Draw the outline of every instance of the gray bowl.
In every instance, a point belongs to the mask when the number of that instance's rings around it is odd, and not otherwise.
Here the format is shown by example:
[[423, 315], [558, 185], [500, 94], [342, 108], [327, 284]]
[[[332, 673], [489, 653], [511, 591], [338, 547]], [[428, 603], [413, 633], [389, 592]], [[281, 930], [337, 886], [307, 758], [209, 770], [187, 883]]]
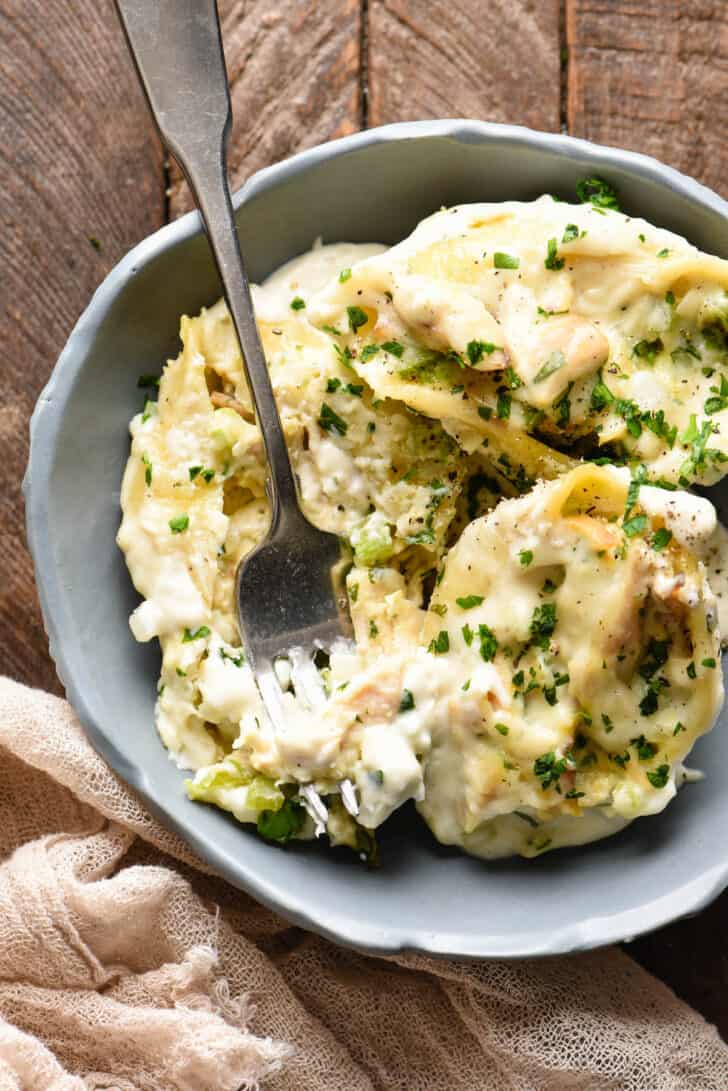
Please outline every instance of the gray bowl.
[[[94, 745], [158, 816], [229, 880], [293, 921], [343, 943], [382, 953], [406, 948], [444, 955], [515, 957], [574, 951], [631, 937], [702, 908], [728, 884], [727, 716], [696, 748], [694, 763], [708, 772], [706, 781], [685, 788], [662, 816], [639, 820], [619, 835], [590, 847], [556, 852], [540, 859], [486, 864], [438, 845], [412, 813], [398, 814], [381, 833], [382, 869], [371, 873], [342, 849], [333, 853], [316, 844], [278, 850], [215, 809], [187, 801], [180, 773], [169, 759], [152, 726], [159, 652], [133, 642], [126, 619], [138, 601], [116, 543], [120, 481], [129, 448], [127, 422], [141, 404], [135, 380], [177, 351], [179, 315], [194, 313], [220, 296], [218, 283], [197, 214], [190, 214], [141, 243], [107, 276], [68, 341], [32, 418], [30, 465], [25, 484], [29, 538], [51, 650], [69, 696]], [[706, 250], [728, 257], [728, 205], [706, 188], [649, 158], [515, 127], [455, 120], [396, 125], [364, 132], [308, 151], [257, 174], [237, 195], [237, 221], [251, 276], [259, 280], [281, 263], [308, 248], [319, 233], [326, 240], [395, 242], [443, 203], [537, 197], [544, 191], [572, 200], [577, 179], [597, 172], [618, 186], [625, 210], [675, 230]]]

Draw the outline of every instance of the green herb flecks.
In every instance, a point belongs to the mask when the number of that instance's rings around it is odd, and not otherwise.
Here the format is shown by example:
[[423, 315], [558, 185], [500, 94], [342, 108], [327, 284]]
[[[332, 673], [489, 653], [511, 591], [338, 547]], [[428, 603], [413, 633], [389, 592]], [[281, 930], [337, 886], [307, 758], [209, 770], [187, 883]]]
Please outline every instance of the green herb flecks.
[[427, 650], [433, 654], [444, 654], [448, 652], [450, 648], [449, 635], [446, 630], [441, 630], [436, 638], [433, 638], [430, 643]]
[[546, 361], [539, 370], [534, 377], [533, 382], [535, 384], [541, 383], [547, 379], [553, 374], [566, 365], [566, 359], [564, 355], [559, 349], [550, 354]]
[[556, 271], [562, 270], [565, 264], [565, 259], [558, 256], [558, 245], [556, 236], [548, 240], [547, 247], [547, 255], [544, 261], [544, 266], [547, 270]]
[[293, 800], [287, 799], [277, 811], [265, 810], [260, 812], [257, 822], [257, 830], [260, 835], [267, 840], [281, 844], [285, 844], [297, 835], [303, 827], [305, 820], [306, 812], [303, 806]]
[[490, 355], [497, 350], [497, 346], [492, 343], [479, 340], [471, 340], [466, 347], [466, 353], [471, 365], [474, 366], [478, 364], [484, 355]]
[[[598, 209], [606, 209], [621, 211], [615, 187], [599, 176], [593, 176], [580, 180], [576, 186], [577, 197], [581, 203], [590, 203]], [[639, 237], [644, 241], [644, 236]]]
[[340, 417], [327, 403], [322, 403], [318, 424], [324, 430], [338, 435], [343, 437], [347, 434], [348, 426], [347, 422]]
[[181, 533], [187, 530], [189, 526], [189, 515], [186, 513], [182, 513], [169, 520], [169, 527], [172, 533], [176, 534]]
[[493, 256], [493, 264], [496, 269], [502, 269], [515, 270], [519, 268], [521, 260], [517, 257], [503, 252], [495, 252]]
[[366, 324], [368, 320], [368, 316], [362, 308], [352, 305], [346, 307], [350, 328], [355, 334], [358, 329]]
[[415, 708], [415, 700], [411, 690], [405, 689], [402, 694], [399, 707], [399, 712], [401, 713], [409, 711]]
[[484, 596], [473, 594], [470, 595], [456, 598], [456, 602], [459, 607], [466, 610], [479, 606], [484, 600]]

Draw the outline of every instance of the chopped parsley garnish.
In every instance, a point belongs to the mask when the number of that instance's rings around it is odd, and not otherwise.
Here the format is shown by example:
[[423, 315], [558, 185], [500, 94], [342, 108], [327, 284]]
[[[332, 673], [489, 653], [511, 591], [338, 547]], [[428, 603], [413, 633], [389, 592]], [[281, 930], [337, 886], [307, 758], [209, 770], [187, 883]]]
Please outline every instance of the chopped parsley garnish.
[[352, 583], [349, 587], [348, 592], [351, 603], [356, 603], [358, 598], [359, 588], [359, 583]]
[[672, 533], [669, 529], [662, 527], [656, 531], [651, 540], [650, 544], [655, 551], [660, 552], [668, 545], [672, 538]]
[[372, 343], [363, 347], [360, 353], [360, 358], [362, 362], [365, 362], [377, 355], [380, 350], [380, 346], [376, 344]]
[[342, 386], [341, 380], [337, 377], [331, 377], [327, 380], [326, 387], [326, 392], [331, 393], [335, 392]]
[[471, 646], [473, 641], [474, 633], [470, 627], [467, 623], [462, 626], [461, 633], [462, 631], [463, 638], [467, 646]]
[[578, 791], [575, 789], [571, 789], [565, 793], [564, 798], [567, 799], [572, 799], [572, 800], [581, 798], [585, 796], [585, 793], [582, 791]]
[[351, 306], [347, 306], [347, 312], [350, 328], [355, 333], [359, 328], [367, 323], [368, 319], [366, 312], [359, 307], [349, 305]]
[[664, 345], [660, 337], [650, 340], [642, 339], [634, 345], [632, 351], [632, 355], [645, 360], [650, 363], [654, 362], [658, 354], [663, 350]]
[[180, 533], [188, 529], [189, 523], [189, 517], [187, 513], [183, 513], [176, 516], [169, 520], [169, 527], [173, 534]]
[[668, 290], [665, 295], [665, 301], [669, 306], [674, 306], [676, 302], [676, 298], [674, 294], [671, 290]]
[[209, 636], [211, 631], [208, 626], [203, 625], [193, 632], [189, 628], [185, 628], [182, 643], [186, 643], [205, 638]]
[[647, 761], [652, 759], [658, 751], [658, 746], [645, 738], [644, 734], [630, 740], [630, 744], [636, 748], [638, 757], [640, 761]]
[[524, 567], [528, 567], [531, 563], [533, 559], [533, 551], [529, 550], [521, 550], [518, 555], [520, 564]]
[[707, 657], [702, 660], [701, 663], [702, 666], [709, 669], [716, 669], [716, 659], [712, 657]]
[[638, 514], [627, 520], [623, 524], [623, 530], [626, 536], [631, 538], [643, 533], [647, 526], [648, 520], [646, 515], [642, 514]]
[[694, 661], [691, 661], [686, 669], [686, 673], [691, 680], [694, 680], [696, 677], [696, 667]]
[[473, 594], [470, 595], [456, 598], [456, 602], [459, 607], [463, 609], [471, 609], [481, 604], [484, 600], [484, 596]]
[[599, 411], [605, 408], [615, 400], [614, 396], [604, 382], [602, 376], [601, 369], [598, 373], [597, 382], [592, 390], [591, 397], [591, 409], [595, 411]]
[[306, 304], [304, 300], [299, 296], [295, 296], [292, 300], [290, 304], [291, 309], [297, 311], [305, 308]]
[[352, 276], [352, 272], [351, 268], [342, 269], [339, 275], [339, 283], [344, 283], [348, 281]]
[[359, 384], [347, 383], [343, 388], [344, 392], [356, 397], [361, 397], [364, 390], [364, 384]]
[[374, 640], [379, 634], [379, 630], [377, 624], [373, 619], [369, 621], [369, 637]]
[[661, 789], [665, 787], [669, 778], [670, 768], [668, 764], [662, 764], [655, 770], [646, 772], [647, 777], [652, 786], [656, 789]]
[[673, 730], [673, 736], [676, 736], [682, 732], [685, 732], [686, 730], [685, 726], [680, 722], [678, 721], [675, 726]]
[[614, 727], [613, 721], [611, 719], [607, 714], [603, 713], [601, 717], [606, 733], [611, 733]]
[[659, 258], [664, 258], [668, 256], [670, 252], [669, 248], [663, 248], [655, 255]]
[[507, 420], [510, 418], [511, 410], [511, 404], [512, 400], [510, 395], [504, 391], [497, 394], [497, 406], [496, 411], [498, 419]]
[[494, 726], [495, 730], [501, 735], [504, 736], [508, 735], [509, 731], [509, 727], [502, 723], [495, 723]]
[[495, 252], [493, 256], [493, 264], [496, 269], [509, 269], [514, 270], [519, 268], [520, 264], [520, 259], [516, 257], [503, 252]]
[[669, 653], [670, 639], [660, 640], [651, 637], [645, 650], [645, 655], [639, 667], [639, 674], [643, 679], [648, 680], [667, 662]]
[[723, 410], [728, 407], [728, 380], [725, 376], [721, 376], [720, 387], [714, 386], [710, 388], [714, 395], [707, 399], [704, 405], [704, 410], [707, 415], [712, 415]]
[[148, 374], [143, 374], [138, 377], [137, 384], [137, 388], [158, 388], [160, 383], [161, 377], [156, 375]]
[[558, 350], [551, 353], [549, 357], [536, 374], [533, 380], [534, 384], [540, 383], [544, 381], [566, 364], [566, 359], [562, 351]]
[[558, 703], [558, 697], [556, 687], [552, 686], [553, 687], [543, 687], [543, 691], [544, 697], [549, 705], [554, 706]]
[[477, 412], [480, 417], [485, 420], [490, 420], [493, 415], [493, 411], [491, 407], [483, 406], [478, 406]]
[[177, 667], [176, 668], [176, 672], [179, 677], [187, 677], [187, 672], [182, 669], [183, 668]]
[[691, 453], [688, 459], [681, 465], [679, 481], [681, 485], [688, 484], [690, 475], [699, 476], [707, 467], [709, 463], [722, 463], [728, 460], [728, 456], [718, 449], [706, 447], [708, 440], [713, 433], [714, 427], [710, 421], [704, 421], [698, 432], [695, 414], [690, 416], [690, 425], [680, 438], [681, 442], [690, 444]]
[[438, 604], [430, 604], [430, 611], [442, 617], [446, 614], [448, 609], [447, 604], [440, 603]]
[[399, 707], [399, 712], [405, 712], [415, 708], [415, 700], [411, 690], [405, 689], [402, 694], [402, 695]]
[[436, 638], [433, 638], [430, 643], [427, 650], [433, 654], [444, 654], [448, 652], [450, 647], [449, 636], [448, 632], [445, 630], [441, 630]]
[[478, 628], [478, 633], [480, 641], [480, 654], [485, 662], [489, 662], [494, 659], [498, 648], [498, 642], [492, 630], [486, 624], [480, 624]]
[[352, 353], [348, 346], [347, 346], [342, 349], [337, 343], [332, 345], [341, 364], [346, 367], [352, 369], [351, 359], [352, 361]]
[[513, 389], [517, 389], [523, 385], [522, 381], [512, 366], [508, 365], [504, 372], [504, 381], [508, 388]]
[[555, 603], [543, 603], [535, 608], [530, 625], [531, 643], [545, 650], [549, 644], [557, 623], [557, 608]]
[[646, 411], [641, 414], [640, 421], [651, 431], [660, 438], [664, 439], [670, 448], [673, 448], [677, 435], [677, 427], [668, 425], [665, 419], [664, 410], [655, 411]]
[[561, 758], [557, 759], [554, 751], [550, 751], [538, 757], [534, 762], [533, 769], [535, 776], [540, 779], [542, 789], [546, 790], [553, 784], [558, 784], [559, 779], [562, 774], [567, 771], [567, 762], [565, 758]]
[[556, 422], [560, 428], [564, 428], [569, 425], [571, 404], [569, 396], [573, 387], [573, 383], [569, 383], [565, 391], [552, 403], [552, 408], [557, 412]]
[[[597, 208], [621, 211], [615, 187], [599, 176], [592, 176], [578, 182], [576, 186], [577, 197], [581, 203], [590, 203]], [[639, 237], [644, 241], [644, 236]]]
[[530, 825], [536, 829], [539, 825], [538, 821], [531, 816], [521, 811], [514, 811], [513, 814], [529, 824]]
[[670, 643], [669, 639], [661, 640], [650, 638], [645, 651], [645, 655], [640, 665], [638, 672], [647, 683], [647, 690], [639, 705], [641, 715], [649, 716], [655, 713], [658, 707], [658, 699], [663, 690], [669, 686], [667, 679], [655, 676], [660, 668], [667, 662]]
[[647, 475], [646, 467], [642, 464], [638, 464], [633, 472], [627, 494], [624, 515], [624, 519], [628, 518], [638, 499], [640, 486], [645, 482]]
[[558, 244], [555, 237], [548, 240], [547, 249], [547, 256], [544, 262], [544, 267], [549, 270], [556, 271], [562, 270], [565, 264], [565, 258], [558, 258]]
[[404, 352], [404, 346], [399, 342], [395, 340], [393, 340], [382, 343], [381, 348], [385, 351], [399, 358], [401, 358]]
[[334, 336], [341, 336], [341, 331], [337, 328], [327, 324], [321, 326], [322, 331], [326, 332]]
[[220, 658], [224, 661], [230, 661], [236, 668], [241, 668], [245, 660], [245, 656], [242, 652], [237, 656], [230, 655], [222, 646], [219, 650]]
[[323, 430], [337, 434], [342, 437], [346, 435], [348, 428], [347, 422], [340, 417], [327, 403], [322, 403], [318, 424]]
[[539, 316], [546, 317], [550, 317], [563, 315], [569, 313], [569, 309], [557, 310], [549, 310], [545, 309], [539, 305], [537, 308], [537, 312]]
[[293, 800], [287, 799], [278, 811], [264, 810], [260, 812], [257, 822], [257, 832], [266, 839], [281, 844], [285, 844], [299, 833], [303, 827], [306, 815], [305, 808]]
[[142, 461], [145, 467], [145, 482], [147, 486], [151, 486], [153, 474], [152, 464], [147, 454], [142, 454]]
[[578, 225], [571, 223], [573, 224], [567, 224], [562, 239], [562, 244], [572, 241], [578, 238], [580, 233]]
[[490, 355], [496, 351], [497, 346], [492, 343], [479, 340], [471, 340], [466, 347], [466, 352], [471, 365], [474, 366], [482, 359], [483, 355]]
[[146, 423], [157, 410], [157, 405], [155, 401], [147, 399], [144, 405], [142, 417], [142, 423]]

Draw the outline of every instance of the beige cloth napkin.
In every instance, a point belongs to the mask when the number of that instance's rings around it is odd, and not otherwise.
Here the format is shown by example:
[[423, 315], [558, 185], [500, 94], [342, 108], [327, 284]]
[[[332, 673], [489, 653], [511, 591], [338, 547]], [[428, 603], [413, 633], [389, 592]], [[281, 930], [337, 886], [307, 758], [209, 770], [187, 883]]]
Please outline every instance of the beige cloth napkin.
[[146, 810], [92, 749], [67, 703], [0, 678], [0, 1091], [236, 1091], [261, 1087], [267, 1091], [463, 1091], [724, 1091], [728, 1084], [728, 1051], [712, 1027], [618, 949], [533, 962], [446, 962], [413, 955], [376, 958], [344, 950], [284, 922], [218, 878]]

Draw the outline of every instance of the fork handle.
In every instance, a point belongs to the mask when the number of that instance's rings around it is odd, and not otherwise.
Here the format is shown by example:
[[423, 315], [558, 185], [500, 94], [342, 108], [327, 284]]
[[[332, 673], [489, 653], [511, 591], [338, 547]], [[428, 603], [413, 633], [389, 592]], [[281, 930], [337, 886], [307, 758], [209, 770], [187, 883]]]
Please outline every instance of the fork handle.
[[232, 116], [216, 0], [116, 0], [122, 24], [153, 116], [163, 141], [185, 174], [200, 211], [241, 348], [244, 367], [267, 457], [273, 530], [283, 515], [301, 514], [295, 479], [255, 318], [249, 285], [235, 225], [227, 175], [226, 154]]

